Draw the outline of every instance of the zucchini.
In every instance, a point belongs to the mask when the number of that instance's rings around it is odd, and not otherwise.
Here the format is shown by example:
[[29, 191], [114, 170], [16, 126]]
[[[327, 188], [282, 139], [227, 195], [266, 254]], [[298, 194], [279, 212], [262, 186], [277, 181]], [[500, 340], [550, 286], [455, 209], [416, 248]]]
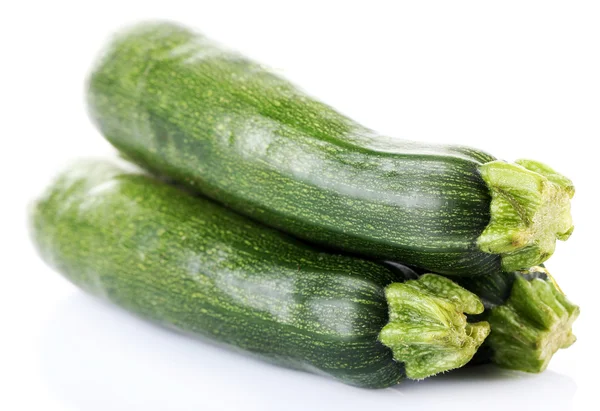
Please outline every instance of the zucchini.
[[[535, 373], [543, 372], [558, 349], [570, 347], [576, 340], [571, 327], [581, 311], [579, 307], [568, 300], [563, 292], [545, 267], [536, 265], [527, 270], [507, 273], [498, 273], [486, 276], [457, 278], [456, 283], [478, 296], [486, 309], [483, 313], [471, 316], [472, 321], [487, 321], [490, 325], [490, 333], [471, 361], [471, 364], [493, 363], [504, 368]], [[419, 279], [419, 271], [394, 262], [384, 262], [387, 266], [407, 279]]]
[[322, 253], [280, 232], [254, 222], [204, 198], [199, 198], [141, 173], [104, 161], [88, 161], [66, 169], [34, 205], [31, 220], [32, 237], [43, 259], [79, 287], [143, 317], [184, 332], [201, 335], [248, 351], [281, 365], [332, 376], [351, 385], [376, 388], [391, 386], [405, 377], [419, 379], [466, 364], [490, 331], [487, 322], [468, 323], [465, 315], [483, 312], [483, 306], [479, 299], [450, 280], [434, 274], [403, 282], [399, 271], [390, 271], [382, 265], [348, 256]]
[[484, 278], [462, 278], [458, 283], [479, 296], [486, 308], [485, 312], [474, 318], [488, 321], [491, 328], [490, 334], [473, 360], [476, 363], [492, 362], [500, 367], [534, 373], [542, 372], [546, 369], [552, 357], [558, 349], [570, 347], [577, 340], [572, 331], [572, 325], [579, 315], [580, 308], [568, 299], [544, 266], [536, 266], [520, 272], [504, 273]]
[[432, 145], [394, 139], [376, 134], [309, 96], [260, 65], [211, 42], [203, 36], [171, 23], [146, 23], [120, 33], [111, 43], [90, 76], [87, 98], [90, 115], [102, 134], [128, 158], [154, 173], [168, 177], [243, 214], [313, 243], [373, 258], [399, 261], [441, 274], [469, 276], [521, 269], [540, 264], [553, 253], [556, 239], [566, 240], [571, 233], [570, 200], [574, 191], [571, 181], [542, 164], [525, 159], [509, 165], [479, 150], [457, 146]]

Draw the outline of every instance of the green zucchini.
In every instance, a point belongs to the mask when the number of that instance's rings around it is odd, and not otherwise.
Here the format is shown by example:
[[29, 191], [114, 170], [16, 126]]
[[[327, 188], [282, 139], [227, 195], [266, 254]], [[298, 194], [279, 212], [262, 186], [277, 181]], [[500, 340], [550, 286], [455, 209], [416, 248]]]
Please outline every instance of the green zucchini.
[[106, 161], [88, 161], [66, 169], [34, 205], [31, 220], [32, 237], [43, 259], [79, 287], [141, 316], [188, 333], [201, 335], [254, 353], [278, 364], [331, 376], [353, 385], [376, 388], [391, 386], [405, 377], [418, 379], [467, 364], [490, 330], [486, 322], [469, 323], [464, 315], [483, 312], [483, 305], [477, 297], [450, 280], [434, 274], [403, 282], [399, 271], [390, 271], [382, 265], [348, 256], [323, 253], [280, 232], [247, 219], [207, 199], [197, 197], [136, 171], [130, 171]]
[[469, 276], [526, 268], [543, 262], [553, 253], [556, 239], [567, 239], [571, 233], [570, 200], [574, 191], [572, 182], [548, 167], [526, 159], [510, 165], [476, 149], [457, 146], [438, 146], [394, 139], [376, 134], [309, 96], [267, 69], [186, 29], [170, 23], [151, 23], [139, 25], [116, 36], [90, 75], [87, 99], [91, 117], [105, 137], [128, 158], [154, 173], [168, 177], [243, 214], [311, 242], [365, 256], [400, 261], [442, 274]]
[[505, 368], [535, 373], [544, 371], [557, 350], [571, 346], [577, 340], [572, 331], [572, 325], [579, 315], [580, 311], [579, 307], [568, 300], [546, 268], [542, 266], [535, 266], [527, 270], [484, 277], [459, 279], [458, 283], [478, 296], [486, 308], [485, 312], [474, 318], [488, 321], [491, 328], [490, 334], [472, 361], [476, 363], [490, 362]]

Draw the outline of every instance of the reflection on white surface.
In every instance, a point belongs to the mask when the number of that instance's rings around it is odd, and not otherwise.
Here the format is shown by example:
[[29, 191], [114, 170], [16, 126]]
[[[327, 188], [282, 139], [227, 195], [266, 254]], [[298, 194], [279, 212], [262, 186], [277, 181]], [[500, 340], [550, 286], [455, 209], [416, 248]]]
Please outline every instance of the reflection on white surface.
[[419, 382], [409, 381], [387, 390], [357, 389], [322, 377], [277, 367], [204, 341], [181, 335], [145, 322], [79, 292], [64, 300], [52, 317], [40, 340], [41, 372], [51, 390], [70, 408], [88, 411], [124, 410], [165, 411], [194, 410], [250, 410], [337, 409], [342, 403], [345, 410], [390, 407], [406, 410], [418, 409], [429, 410], [437, 409], [488, 410], [511, 408], [517, 410], [538, 408], [543, 397], [544, 410], [570, 410], [576, 386], [572, 379], [550, 371], [537, 375], [506, 371], [487, 366], [461, 370]]

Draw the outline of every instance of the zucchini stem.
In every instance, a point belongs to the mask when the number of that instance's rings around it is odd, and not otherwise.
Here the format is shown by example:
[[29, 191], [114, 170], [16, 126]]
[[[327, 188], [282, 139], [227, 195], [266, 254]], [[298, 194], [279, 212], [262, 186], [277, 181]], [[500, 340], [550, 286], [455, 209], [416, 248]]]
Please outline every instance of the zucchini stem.
[[573, 230], [573, 226], [570, 211], [570, 200], [574, 194], [574, 187], [571, 181], [544, 164], [531, 160], [520, 160], [512, 164], [501, 161], [491, 161], [480, 166], [480, 173], [489, 188], [492, 199], [490, 209], [491, 218], [488, 225], [478, 239], [477, 244], [483, 252], [501, 255], [502, 269], [507, 272], [525, 269], [543, 263], [554, 253], [556, 239], [563, 240], [568, 239]]
[[484, 306], [476, 295], [466, 290], [447, 278], [433, 274], [425, 274], [418, 279], [389, 285], [385, 290], [389, 311], [389, 322], [382, 330], [379, 336], [380, 341], [392, 350], [394, 359], [404, 364], [407, 377], [413, 379], [422, 379], [449, 370], [461, 367], [471, 359], [491, 330], [487, 322], [468, 323], [465, 314], [478, 314], [484, 311]]
[[554, 280], [548, 274], [548, 280], [537, 278], [529, 281], [520, 275], [516, 275], [510, 296], [505, 304], [493, 308], [487, 318], [492, 330], [485, 344], [492, 349], [492, 361], [501, 367], [535, 373], [545, 370], [554, 353], [561, 348], [566, 348], [573, 344], [576, 339], [572, 332], [572, 325], [579, 315], [579, 307], [571, 303], [555, 284]]

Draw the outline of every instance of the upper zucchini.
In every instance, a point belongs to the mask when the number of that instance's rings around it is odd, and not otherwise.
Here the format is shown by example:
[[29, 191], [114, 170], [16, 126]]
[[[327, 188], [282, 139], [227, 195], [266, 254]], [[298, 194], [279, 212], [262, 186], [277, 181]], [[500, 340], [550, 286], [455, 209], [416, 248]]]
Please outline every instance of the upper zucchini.
[[88, 102], [91, 116], [105, 137], [132, 160], [150, 170], [176, 180], [244, 214], [310, 241], [368, 256], [399, 261], [448, 275], [473, 275], [524, 268], [539, 264], [552, 254], [556, 238], [566, 239], [572, 230], [568, 202], [574, 191], [571, 182], [544, 165], [529, 160], [508, 165], [479, 150], [456, 146], [439, 146], [398, 140], [376, 134], [307, 95], [269, 70], [184, 28], [168, 23], [143, 24], [116, 36], [93, 71], [89, 81]]

